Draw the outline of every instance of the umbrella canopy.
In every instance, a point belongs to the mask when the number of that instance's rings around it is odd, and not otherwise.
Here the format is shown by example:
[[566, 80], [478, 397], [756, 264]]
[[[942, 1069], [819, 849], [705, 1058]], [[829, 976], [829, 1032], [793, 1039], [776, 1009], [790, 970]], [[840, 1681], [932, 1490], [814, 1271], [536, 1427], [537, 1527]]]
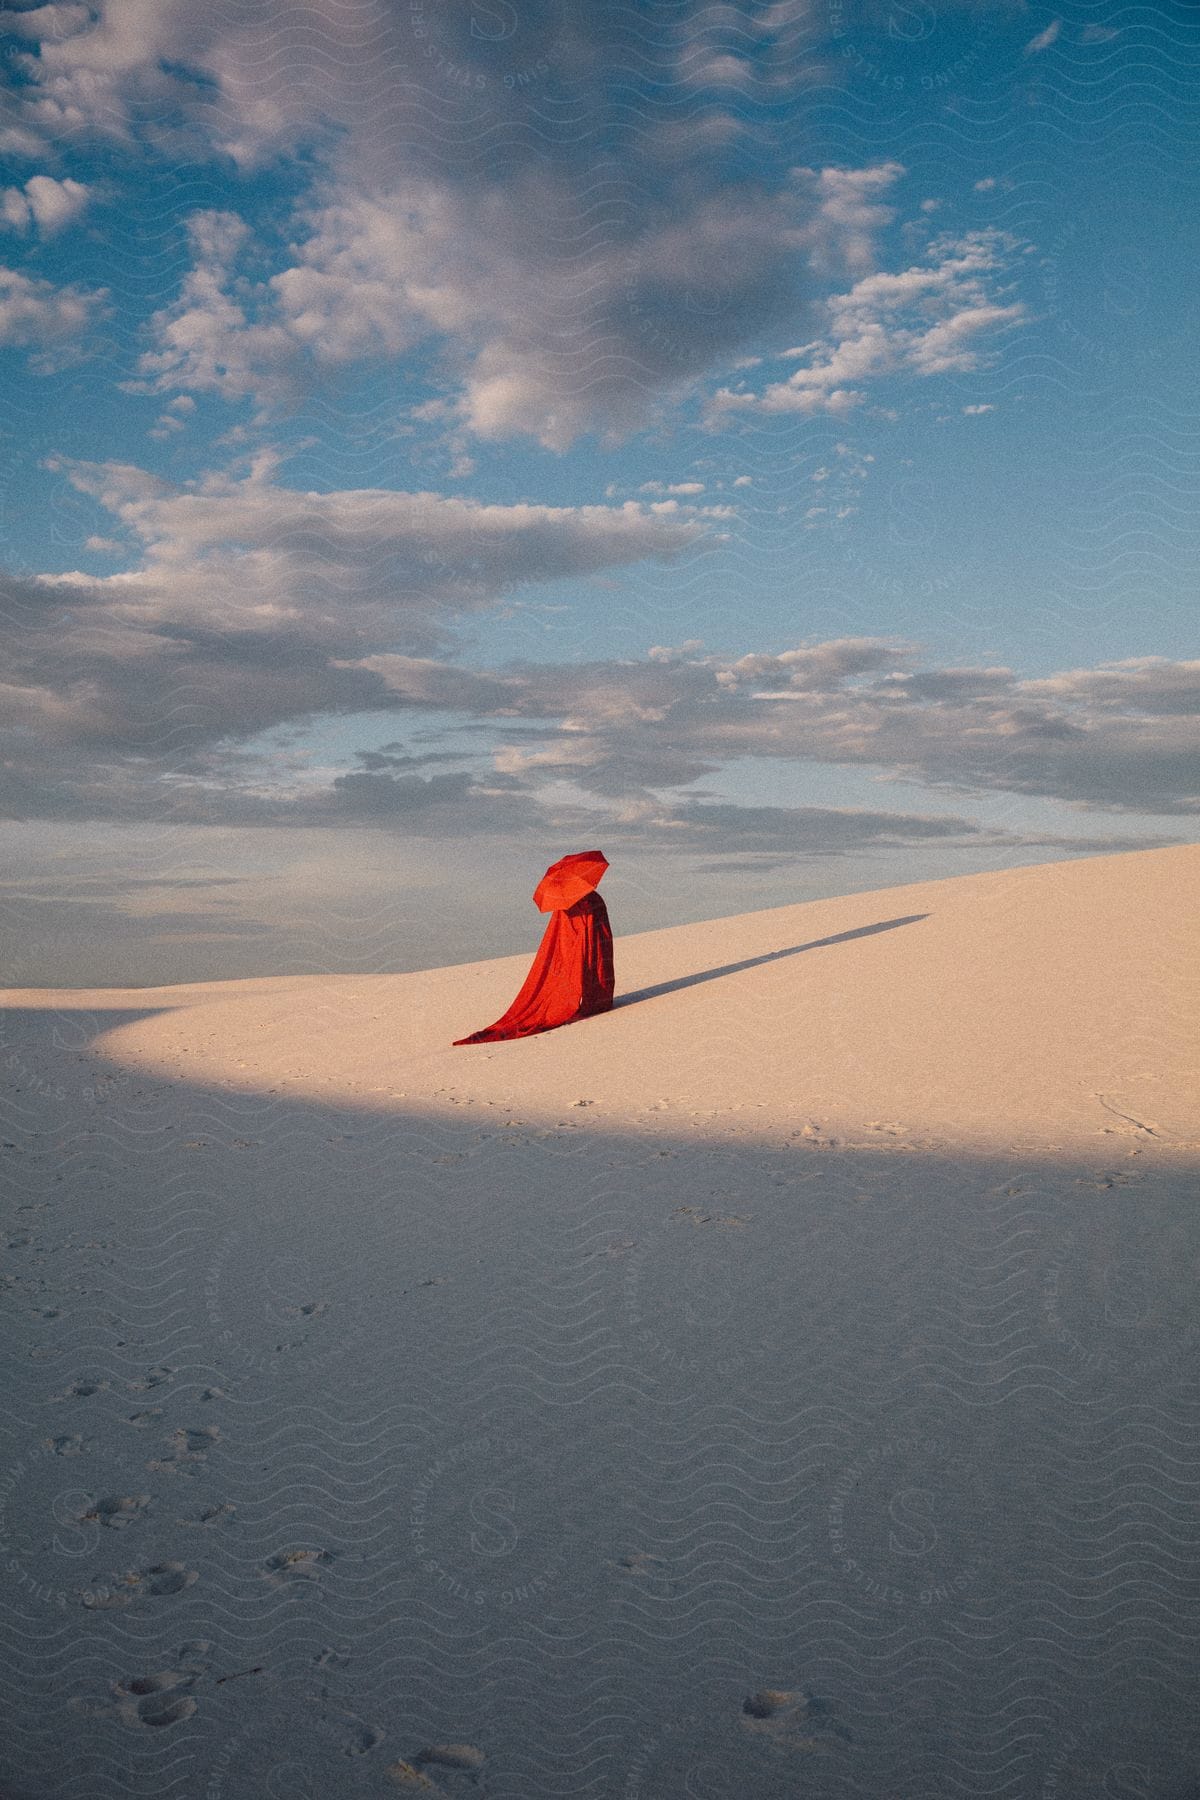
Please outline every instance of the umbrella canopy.
[[569, 908], [597, 887], [609, 865], [601, 851], [593, 850], [566, 856], [550, 866], [535, 890], [534, 903], [541, 912], [550, 912]]

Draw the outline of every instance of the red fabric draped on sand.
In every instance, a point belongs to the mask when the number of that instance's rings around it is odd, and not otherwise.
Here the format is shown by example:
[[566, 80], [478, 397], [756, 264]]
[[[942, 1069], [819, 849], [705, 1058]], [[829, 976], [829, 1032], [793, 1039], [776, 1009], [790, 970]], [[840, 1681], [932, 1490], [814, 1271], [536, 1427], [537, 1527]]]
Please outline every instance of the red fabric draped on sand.
[[535, 1034], [612, 1009], [614, 986], [612, 934], [604, 901], [593, 890], [568, 907], [553, 911], [527, 977], [511, 1006], [496, 1023], [454, 1043], [465, 1044], [501, 1041]]

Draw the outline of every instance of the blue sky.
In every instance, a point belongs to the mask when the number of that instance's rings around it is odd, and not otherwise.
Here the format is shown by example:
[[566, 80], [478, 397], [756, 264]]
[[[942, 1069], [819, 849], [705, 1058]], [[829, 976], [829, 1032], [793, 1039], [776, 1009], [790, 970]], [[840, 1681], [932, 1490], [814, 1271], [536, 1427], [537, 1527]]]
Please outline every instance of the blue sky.
[[1195, 657], [1198, 19], [1192, 7], [965, 0], [755, 0], [726, 5], [282, 0], [218, 17], [178, 0], [68, 1], [4, 14], [5, 104], [0, 116], [0, 359], [5, 387], [0, 536], [9, 655], [0, 693], [0, 823], [9, 984], [152, 982], [316, 968], [405, 968], [521, 949], [537, 928], [528, 893], [549, 859], [599, 843], [617, 932], [900, 882], [1192, 839], [1200, 798]]

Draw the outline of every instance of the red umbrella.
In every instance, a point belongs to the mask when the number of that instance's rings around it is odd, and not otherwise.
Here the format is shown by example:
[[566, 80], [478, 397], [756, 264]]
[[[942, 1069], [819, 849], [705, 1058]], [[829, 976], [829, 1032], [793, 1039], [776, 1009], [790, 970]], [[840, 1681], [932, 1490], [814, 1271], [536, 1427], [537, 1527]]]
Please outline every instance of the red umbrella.
[[568, 908], [596, 889], [609, 865], [607, 860], [599, 850], [568, 855], [551, 865], [536, 888], [533, 896], [536, 907], [543, 912], [551, 912]]

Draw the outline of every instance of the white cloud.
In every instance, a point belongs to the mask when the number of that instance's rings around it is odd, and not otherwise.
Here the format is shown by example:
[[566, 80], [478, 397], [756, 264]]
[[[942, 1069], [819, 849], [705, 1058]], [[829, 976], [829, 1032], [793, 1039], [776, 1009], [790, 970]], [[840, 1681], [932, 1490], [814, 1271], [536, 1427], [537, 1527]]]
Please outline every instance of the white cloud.
[[673, 662], [700, 651], [704, 646], [703, 640], [689, 639], [676, 646], [653, 645], [647, 650], [648, 660], [663, 662]]
[[196, 402], [190, 394], [183, 393], [176, 396], [159, 416], [148, 433], [152, 439], [165, 440], [186, 429], [186, 420], [195, 411]]
[[[2, 28], [27, 42], [18, 64], [27, 87], [18, 116], [23, 130], [49, 138], [96, 129], [121, 138], [185, 129], [246, 168], [334, 131], [357, 142], [367, 158], [389, 144], [437, 140], [444, 155], [482, 124], [532, 122], [535, 135], [543, 135], [546, 93], [567, 98], [600, 91], [614, 69], [623, 88], [629, 52], [628, 21], [606, 8], [574, 6], [567, 0], [492, 0], [482, 5], [415, 4], [348, 7], [339, 0], [263, 0], [253, 8], [210, 9], [187, 0], [94, 0], [94, 5], [50, 4], [3, 16]], [[645, 154], [688, 160], [723, 147], [747, 127], [736, 109], [750, 90], [776, 100], [810, 78], [809, 36], [823, 16], [812, 0], [743, 0], [736, 6], [687, 2], [636, 36], [636, 64], [673, 92], [686, 83], [693, 106], [680, 122], [675, 99], [659, 113], [644, 107], [637, 123]]]
[[848, 291], [827, 301], [828, 336], [783, 354], [806, 361], [791, 377], [756, 394], [747, 389], [719, 389], [709, 411], [713, 420], [737, 409], [781, 413], [847, 412], [865, 401], [867, 384], [901, 372], [924, 377], [946, 372], [967, 372], [987, 365], [991, 353], [980, 341], [1023, 323], [1027, 315], [1021, 301], [1002, 302], [1003, 255], [1016, 249], [1015, 241], [996, 231], [978, 231], [959, 238], [942, 237], [929, 247], [926, 263], [898, 273], [878, 272], [863, 277]]
[[40, 372], [49, 372], [73, 354], [91, 321], [106, 303], [105, 290], [90, 290], [77, 286], [56, 286], [49, 281], [0, 265], [0, 346], [24, 347], [33, 351], [32, 366]]
[[977, 416], [989, 413], [995, 410], [994, 404], [987, 403], [964, 405], [961, 410], [965, 416]]
[[250, 238], [250, 228], [232, 212], [211, 210], [192, 215], [188, 227], [195, 260], [176, 302], [156, 314], [150, 325], [160, 348], [141, 357], [139, 369], [158, 392], [180, 387], [216, 392], [231, 400], [256, 391], [282, 397], [290, 388], [283, 369], [293, 345], [280, 324], [257, 324], [248, 316], [244, 299], [231, 292], [237, 257]]
[[320, 369], [397, 357], [432, 338], [443, 342], [458, 394], [414, 408], [413, 416], [457, 433], [456, 454], [463, 456], [462, 433], [493, 440], [524, 434], [560, 450], [591, 429], [613, 438], [646, 423], [750, 335], [795, 313], [798, 274], [840, 252], [841, 262], [862, 265], [874, 229], [888, 212], [867, 201], [895, 178], [895, 164], [869, 170], [827, 170], [778, 191], [722, 186], [695, 194], [675, 208], [651, 206], [613, 231], [595, 233], [581, 220], [579, 183], [569, 169], [541, 166], [490, 187], [411, 175], [378, 192], [344, 187], [302, 212], [288, 265], [264, 279], [248, 279], [243, 266], [255, 246], [245, 222], [229, 212], [201, 212], [190, 221], [194, 260], [179, 297], [151, 321], [155, 347], [142, 357], [141, 372], [155, 391], [180, 389], [285, 402]]
[[1059, 18], [1055, 18], [1049, 25], [1026, 44], [1024, 54], [1028, 55], [1038, 53], [1052, 46], [1059, 37], [1063, 21]]
[[57, 179], [40, 173], [28, 179], [24, 188], [24, 195], [35, 223], [44, 235], [51, 235], [79, 217], [89, 204], [91, 192], [87, 186], [71, 178]]
[[905, 171], [903, 165], [891, 161], [855, 169], [829, 167], [818, 172], [808, 169], [796, 169], [793, 176], [812, 186], [818, 203], [812, 230], [814, 266], [824, 274], [862, 273], [872, 265], [876, 238], [880, 230], [895, 218], [895, 209], [880, 202]]
[[1005, 306], [993, 305], [968, 305], [937, 325], [918, 335], [908, 348], [908, 363], [918, 374], [927, 375], [948, 372], [967, 372], [980, 367], [980, 353], [974, 341], [980, 334], [1019, 323], [1025, 316], [1025, 308], [1020, 302]]
[[38, 6], [24, 12], [10, 11], [5, 19], [4, 28], [9, 34], [30, 39], [34, 41], [63, 39], [82, 29], [93, 20], [91, 10], [87, 4], [52, 4]]
[[[230, 211], [205, 211], [192, 221], [192, 266], [176, 299], [156, 314], [140, 374], [155, 392], [199, 391], [283, 406], [340, 367], [396, 358], [433, 343], [451, 407], [444, 421], [457, 470], [467, 470], [466, 434], [491, 442], [524, 435], [559, 451], [591, 431], [610, 442], [646, 425], [688, 395], [712, 367], [729, 367], [766, 331], [787, 331], [825, 281], [868, 271], [900, 164], [798, 170], [772, 181], [733, 178], [719, 159], [746, 126], [719, 98], [663, 159], [663, 134], [677, 129], [672, 99], [640, 109], [630, 130], [622, 70], [628, 44], [609, 10], [530, 0], [503, 13], [505, 31], [480, 30], [476, 11], [464, 6], [349, 8], [337, 0], [268, 0], [249, 11], [204, 8], [186, 0], [97, 0], [93, 10], [44, 6], [21, 16], [19, 128], [58, 143], [98, 131], [189, 161], [217, 151], [246, 167], [307, 147], [316, 176], [295, 210], [285, 261]], [[657, 69], [665, 96], [681, 65], [706, 84], [777, 95], [794, 82], [802, 6], [753, 0], [735, 9], [685, 3], [637, 52], [648, 83]], [[598, 165], [571, 124], [548, 125], [547, 100], [592, 93], [599, 124], [611, 120], [614, 149]], [[506, 153], [481, 167], [478, 145], [501, 131]], [[654, 180], [635, 179], [650, 160]]]
[[21, 231], [28, 228], [32, 215], [27, 199], [20, 189], [10, 187], [0, 191], [0, 222], [5, 228]]
[[1175, 714], [1193, 721], [1200, 703], [1200, 661], [1176, 661], [1163, 657], [1141, 657], [1103, 664], [1096, 668], [1069, 671], [1023, 682], [1023, 692], [1037, 700], [1079, 702], [1106, 713], [1119, 713], [1128, 710], [1160, 715]]
[[243, 479], [214, 474], [180, 489], [132, 466], [59, 460], [51, 464], [113, 514], [144, 546], [142, 567], [106, 580], [115, 604], [122, 596], [150, 619], [193, 619], [222, 630], [257, 630], [278, 620], [323, 641], [339, 641], [355, 609], [355, 629], [376, 627], [423, 643], [440, 634], [442, 616], [483, 609], [510, 588], [675, 555], [704, 535], [707, 513], [666, 501], [665, 512], [630, 500], [619, 506], [492, 505], [463, 497], [378, 489], [304, 493], [274, 483], [275, 457], [264, 452]]
[[[21, 114], [27, 129], [53, 139], [96, 130], [124, 140], [174, 129], [248, 167], [317, 139], [331, 128], [365, 139], [382, 126], [418, 136], [427, 131], [430, 93], [449, 107], [513, 108], [524, 96], [503, 77], [556, 48], [586, 56], [597, 34], [583, 22], [558, 27], [557, 8], [543, 0], [525, 0], [512, 31], [479, 29], [481, 16], [461, 8], [365, 7], [351, 10], [337, 0], [266, 0], [254, 9], [211, 9], [186, 0], [95, 0], [94, 7], [46, 5], [3, 22], [32, 45], [17, 63], [28, 85]], [[437, 55], [458, 76], [439, 73]]]

